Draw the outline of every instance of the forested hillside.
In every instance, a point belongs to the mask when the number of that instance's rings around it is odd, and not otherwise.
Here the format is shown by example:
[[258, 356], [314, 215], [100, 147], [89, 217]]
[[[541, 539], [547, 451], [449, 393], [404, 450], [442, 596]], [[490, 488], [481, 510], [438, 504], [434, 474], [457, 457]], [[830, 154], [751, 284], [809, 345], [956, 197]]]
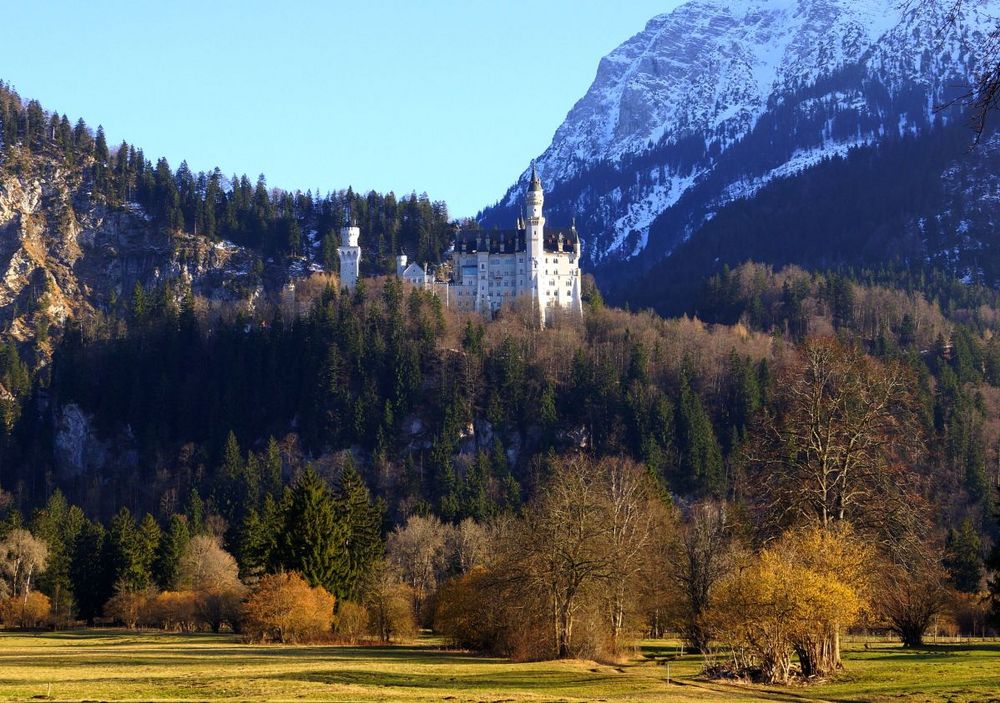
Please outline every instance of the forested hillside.
[[[810, 269], [883, 269], [892, 271], [918, 285], [922, 280], [949, 279], [995, 287], [1000, 280], [993, 205], [997, 196], [996, 163], [999, 138], [990, 131], [979, 148], [969, 150], [971, 135], [965, 123], [957, 122], [922, 135], [852, 149], [791, 177], [776, 179], [761, 188], [752, 198], [737, 200], [719, 209], [700, 229], [697, 238], [679, 244], [670, 257], [654, 265], [637, 261], [621, 266], [621, 276], [631, 276], [629, 282], [614, 284], [614, 296], [638, 307], [651, 306], [667, 315], [696, 311], [696, 295], [706, 277], [751, 260], [779, 267], [793, 264]], [[667, 214], [654, 225], [665, 233], [682, 231], [686, 224]]]
[[193, 173], [185, 161], [173, 169], [163, 157], [152, 162], [138, 147], [129, 144], [109, 145], [102, 130], [44, 109], [37, 101], [26, 101], [7, 86], [0, 83], [0, 254], [3, 276], [0, 286], [0, 320], [20, 342], [35, 341], [40, 356], [31, 365], [46, 361], [48, 327], [70, 318], [78, 320], [123, 313], [136, 287], [153, 287], [182, 280], [211, 301], [231, 301], [273, 296], [283, 285], [312, 272], [336, 270], [339, 232], [348, 211], [362, 227], [363, 273], [392, 272], [397, 253], [406, 253], [420, 261], [439, 261], [452, 233], [445, 206], [422, 194], [397, 198], [394, 194], [354, 193], [350, 188], [322, 193], [290, 191], [269, 187], [265, 177], [227, 176], [218, 168], [208, 173]]
[[[683, 256], [708, 258], [718, 274], [706, 280], [665, 275], [640, 291], [665, 312], [675, 306], [698, 316], [670, 317], [609, 307], [588, 278], [583, 315], [559, 317], [542, 330], [523, 300], [490, 321], [456, 312], [439, 296], [384, 275], [397, 248], [431, 261], [444, 255], [452, 232], [445, 207], [416, 196], [290, 193], [248, 180], [151, 164], [135, 146], [108, 147], [103, 136], [3, 90], [1, 96], [0, 226], [5, 240], [0, 357], [0, 556], [19, 568], [0, 576], [0, 620], [23, 627], [98, 619], [175, 628], [247, 628], [248, 637], [279, 638], [262, 619], [270, 598], [316, 602], [323, 633], [357, 615], [357, 630], [388, 640], [423, 624], [466, 646], [522, 657], [620, 656], [637, 637], [675, 628], [694, 649], [744, 643], [746, 628], [773, 616], [744, 608], [747, 589], [788, 587], [815, 612], [779, 650], [746, 650], [750, 668], [771, 680], [788, 680], [793, 649], [805, 674], [837, 670], [836, 638], [847, 623], [892, 629], [911, 644], [946, 607], [956, 632], [984, 628], [990, 571], [1000, 567], [995, 514], [1000, 475], [1000, 314], [990, 247], [980, 248], [976, 276], [960, 282], [965, 262], [913, 267], [889, 215], [905, 201], [934, 199], [933, 172], [950, 158], [930, 140], [897, 142], [823, 163], [801, 179], [767, 185], [758, 202], [793, 215], [772, 241], [774, 256], [795, 246], [815, 269], [777, 268], [690, 247]], [[349, 208], [372, 255], [356, 290], [343, 290], [332, 273], [336, 231]], [[712, 220], [721, 249], [736, 224], [764, 233], [736, 202]], [[796, 241], [795, 218], [810, 207], [828, 222], [811, 248]], [[841, 253], [862, 243], [900, 256], [871, 271]], [[933, 595], [921, 621], [894, 598], [901, 592]], [[902, 173], [897, 186], [873, 192], [888, 163]], [[567, 554], [565, 519], [586, 532]], [[846, 172], [862, 190], [853, 211]], [[475, 609], [485, 603], [508, 604], [488, 614]], [[961, 214], [948, 212], [939, 220], [950, 228]], [[878, 585], [862, 573], [896, 580]]]

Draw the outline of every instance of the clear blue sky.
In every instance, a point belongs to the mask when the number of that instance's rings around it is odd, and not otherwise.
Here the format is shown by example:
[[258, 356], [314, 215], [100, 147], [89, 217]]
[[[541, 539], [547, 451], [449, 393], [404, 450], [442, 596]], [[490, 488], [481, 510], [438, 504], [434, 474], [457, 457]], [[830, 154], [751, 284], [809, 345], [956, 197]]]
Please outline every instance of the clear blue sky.
[[0, 78], [45, 106], [104, 127], [111, 144], [125, 139], [143, 148], [148, 158], [166, 156], [174, 168], [185, 158], [194, 171], [220, 166], [225, 173], [267, 174], [269, 186], [327, 191], [351, 185], [360, 190], [426, 191], [432, 198], [447, 200], [452, 216], [467, 216], [499, 198], [532, 157], [542, 152], [570, 108], [587, 91], [601, 57], [642, 28], [648, 19], [679, 4], [678, 0], [360, 0], [323, 2], [175, 0], [169, 2], [32, 0], [7, 10], [0, 31]]

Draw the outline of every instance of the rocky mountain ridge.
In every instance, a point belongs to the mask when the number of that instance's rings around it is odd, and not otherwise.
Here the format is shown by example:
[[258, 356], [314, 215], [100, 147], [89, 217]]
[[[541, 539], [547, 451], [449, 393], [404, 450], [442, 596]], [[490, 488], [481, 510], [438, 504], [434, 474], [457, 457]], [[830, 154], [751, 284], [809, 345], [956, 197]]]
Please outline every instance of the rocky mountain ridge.
[[[602, 60], [593, 85], [571, 111], [536, 164], [546, 182], [550, 220], [568, 219], [574, 215], [585, 238], [586, 264], [606, 281], [614, 282], [621, 262], [636, 262], [629, 270], [652, 266], [698, 232], [721, 208], [738, 199], [750, 198], [773, 179], [792, 177], [831, 157], [844, 156], [853, 148], [924, 134], [960, 117], [956, 110], [940, 112], [937, 108], [961, 93], [975, 72], [975, 49], [1000, 17], [1000, 1], [967, 2], [954, 22], [949, 21], [946, 4], [929, 0], [905, 4], [892, 0], [697, 0], [651, 20], [645, 29]], [[481, 214], [486, 225], [507, 221], [517, 209], [525, 173], [498, 203]]]
[[122, 208], [106, 206], [92, 196], [85, 169], [67, 167], [60, 159], [34, 155], [13, 149], [0, 169], [0, 319], [7, 334], [19, 342], [36, 342], [50, 324], [61, 325], [69, 318], [83, 319], [110, 308], [131, 295], [136, 283], [147, 289], [171, 281], [184, 282], [197, 295], [216, 300], [244, 299], [261, 285], [260, 276], [254, 272], [254, 253], [227, 242], [213, 242], [195, 235], [154, 226], [142, 207], [133, 202]]

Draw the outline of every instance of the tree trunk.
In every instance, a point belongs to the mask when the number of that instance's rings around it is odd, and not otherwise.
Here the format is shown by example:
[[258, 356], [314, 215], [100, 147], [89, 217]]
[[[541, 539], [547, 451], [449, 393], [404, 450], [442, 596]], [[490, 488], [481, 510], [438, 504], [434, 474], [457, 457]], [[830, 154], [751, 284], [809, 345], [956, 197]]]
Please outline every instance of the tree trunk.
[[701, 625], [693, 624], [688, 627], [684, 638], [686, 648], [693, 653], [708, 653], [711, 641], [709, 635]]
[[623, 584], [616, 588], [613, 604], [612, 621], [612, 649], [615, 654], [620, 652], [622, 634], [624, 629], [625, 617], [625, 589]]
[[771, 683], [784, 684], [788, 682], [790, 674], [790, 659], [787, 653], [780, 653], [770, 657], [765, 658], [761, 663], [761, 676], [764, 683]]
[[799, 659], [803, 677], [823, 677], [831, 675], [841, 667], [839, 640], [839, 630], [835, 629], [816, 639], [810, 639], [796, 645], [795, 649]]
[[572, 606], [571, 602], [567, 600], [559, 605], [558, 611], [557, 630], [557, 657], [561, 659], [570, 657], [572, 649], [572, 631], [573, 625]]
[[904, 647], [909, 648], [919, 647], [923, 645], [923, 639], [924, 627], [921, 625], [916, 625], [912, 623], [899, 628], [899, 632]]

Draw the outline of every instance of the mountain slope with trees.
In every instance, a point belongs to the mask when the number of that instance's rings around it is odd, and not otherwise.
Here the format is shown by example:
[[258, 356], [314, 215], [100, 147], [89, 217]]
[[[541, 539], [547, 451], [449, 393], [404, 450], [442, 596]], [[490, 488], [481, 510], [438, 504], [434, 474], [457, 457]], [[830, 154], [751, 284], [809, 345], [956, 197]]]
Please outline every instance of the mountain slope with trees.
[[[692, 2], [651, 20], [646, 28], [602, 60], [590, 91], [574, 107], [537, 163], [547, 187], [547, 208], [552, 221], [576, 219], [584, 240], [585, 265], [593, 272], [610, 302], [690, 313], [691, 292], [703, 278], [750, 259], [775, 265], [874, 267], [885, 261], [991, 284], [995, 276], [991, 253], [997, 200], [992, 176], [997, 146], [987, 130], [980, 151], [968, 154], [975, 135], [965, 128], [967, 87], [974, 84], [1000, 10], [995, 2], [966, 3], [814, 0], [748, 2]], [[480, 214], [485, 226], [498, 225], [516, 216], [524, 174], [499, 202]]]
[[184, 161], [174, 170], [163, 157], [154, 162], [131, 144], [109, 145], [102, 129], [92, 130], [82, 119], [73, 124], [65, 115], [47, 111], [36, 101], [23, 99], [7, 85], [0, 84], [0, 274], [0, 320], [9, 334], [22, 343], [37, 343], [39, 364], [46, 360], [48, 327], [122, 313], [137, 289], [152, 289], [172, 282], [177, 290], [186, 287], [210, 301], [248, 300], [277, 294], [284, 285], [318, 272], [336, 270], [340, 229], [349, 210], [362, 227], [366, 256], [361, 270], [368, 274], [395, 270], [394, 256], [401, 251], [423, 261], [439, 261], [452, 233], [445, 205], [424, 195], [356, 194], [350, 189], [326, 193], [290, 192], [270, 187], [264, 177], [226, 176], [217, 168], [208, 173], [193, 173]]

